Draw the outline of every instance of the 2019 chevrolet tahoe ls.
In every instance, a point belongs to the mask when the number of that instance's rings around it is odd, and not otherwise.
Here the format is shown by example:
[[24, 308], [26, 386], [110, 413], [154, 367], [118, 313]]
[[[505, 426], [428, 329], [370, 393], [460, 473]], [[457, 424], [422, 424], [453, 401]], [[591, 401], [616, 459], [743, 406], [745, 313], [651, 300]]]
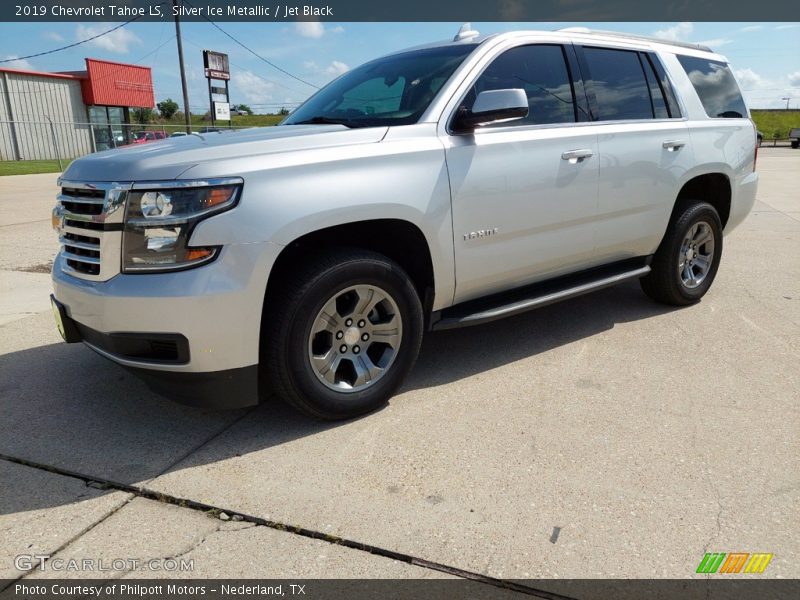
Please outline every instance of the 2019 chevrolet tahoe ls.
[[260, 395], [275, 393], [309, 415], [329, 419], [349, 418], [381, 407], [398, 388], [417, 358], [423, 331], [482, 323], [637, 277], [651, 298], [677, 306], [697, 302], [708, 291], [718, 269], [725, 235], [742, 222], [753, 206], [757, 186], [755, 129], [726, 59], [703, 47], [607, 33], [567, 30], [552, 32], [517, 32], [485, 37], [463, 30], [454, 40], [392, 54], [355, 68], [324, 87], [276, 127], [194, 135], [91, 155], [74, 161], [63, 175], [54, 218], [62, 246], [53, 268], [54, 308], [66, 341], [78, 341], [145, 378], [155, 389], [191, 403], [236, 408], [257, 403]]

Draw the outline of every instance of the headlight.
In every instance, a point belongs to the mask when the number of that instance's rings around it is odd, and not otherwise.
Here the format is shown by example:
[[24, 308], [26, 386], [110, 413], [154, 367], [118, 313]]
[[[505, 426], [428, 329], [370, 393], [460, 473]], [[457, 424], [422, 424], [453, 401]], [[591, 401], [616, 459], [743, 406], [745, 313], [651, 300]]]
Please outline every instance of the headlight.
[[231, 209], [238, 200], [241, 188], [241, 180], [227, 180], [221, 185], [213, 185], [209, 182], [186, 183], [183, 187], [146, 189], [143, 183], [141, 189], [134, 188], [128, 195], [123, 240], [122, 272], [147, 272], [182, 269], [201, 265], [214, 259], [219, 247], [188, 247], [188, 242], [194, 226], [200, 221], [210, 216]]

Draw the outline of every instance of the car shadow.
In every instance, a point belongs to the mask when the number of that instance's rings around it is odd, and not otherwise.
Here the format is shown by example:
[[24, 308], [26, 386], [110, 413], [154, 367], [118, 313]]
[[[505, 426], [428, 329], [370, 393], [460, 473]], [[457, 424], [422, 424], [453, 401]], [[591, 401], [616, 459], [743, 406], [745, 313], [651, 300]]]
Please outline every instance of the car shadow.
[[[82, 346], [56, 343], [0, 356], [0, 454], [123, 483], [143, 484], [171, 470], [197, 466], [199, 461], [209, 464], [292, 441], [343, 425], [309, 419], [273, 399], [255, 408], [232, 411], [201, 410], [175, 404], [151, 392], [139, 379]], [[427, 334], [416, 366], [403, 388], [405, 392], [449, 383], [610, 330], [617, 324], [649, 318], [675, 309], [649, 301], [633, 282], [483, 326]], [[9, 514], [71, 503], [71, 496], [20, 493], [0, 493], [0, 514]], [[195, 451], [243, 419], [256, 423], [259, 435], [237, 436], [231, 443], [215, 444], [204, 449], [202, 456]]]

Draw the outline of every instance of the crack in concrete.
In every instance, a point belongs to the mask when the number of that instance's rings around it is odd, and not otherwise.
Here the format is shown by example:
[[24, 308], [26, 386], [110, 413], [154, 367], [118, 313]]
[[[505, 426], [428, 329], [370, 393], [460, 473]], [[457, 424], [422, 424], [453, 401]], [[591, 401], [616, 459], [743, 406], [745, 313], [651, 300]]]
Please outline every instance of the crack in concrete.
[[[13, 463], [81, 480], [86, 483], [93, 482], [102, 483], [112, 490], [127, 492], [135, 497], [156, 501], [204, 513], [211, 518], [217, 519], [224, 524], [229, 522], [221, 519], [219, 515], [224, 512], [231, 517], [238, 517], [239, 521], [308, 538], [317, 540], [439, 572], [494, 587], [549, 600], [577, 600], [576, 598], [555, 593], [521, 584], [511, 580], [496, 578], [419, 557], [291, 524], [287, 524], [186, 498], [181, 498], [143, 487], [88, 475], [0, 453], [0, 459]], [[131, 500], [129, 499], [108, 515], [87, 529], [89, 531]], [[85, 532], [83, 532], [58, 549], [63, 549]], [[216, 531], [222, 529], [221, 524]]]
[[[74, 542], [89, 532], [115, 514], [121, 509], [129, 504], [135, 497], [132, 493], [125, 498], [115, 507], [106, 513], [96, 522], [92, 523], [70, 538], [54, 550], [50, 555], [43, 559], [44, 563], [56, 556], [62, 551], [68, 547]], [[0, 591], [4, 591], [16, 581], [26, 578], [39, 568], [37, 567], [25, 571], [17, 577], [11, 580], [7, 586], [3, 587]]]
[[[136, 494], [132, 493], [115, 508], [104, 515], [97, 521], [89, 525], [53, 551], [44, 561], [45, 562], [55, 557], [81, 537], [95, 528], [132, 501]], [[226, 431], [245, 417], [255, 409], [251, 409], [212, 435], [171, 463], [146, 482], [151, 482], [162, 475]], [[112, 484], [104, 480], [87, 478], [83, 480], [87, 487], [99, 490], [116, 490]], [[18, 581], [27, 577], [35, 570], [29, 569], [11, 581]], [[56, 474], [63, 475], [56, 467], [42, 469]], [[131, 570], [122, 571], [121, 578]], [[3, 592], [8, 586], [0, 588]], [[5, 459], [5, 455], [0, 455], [0, 457]]]

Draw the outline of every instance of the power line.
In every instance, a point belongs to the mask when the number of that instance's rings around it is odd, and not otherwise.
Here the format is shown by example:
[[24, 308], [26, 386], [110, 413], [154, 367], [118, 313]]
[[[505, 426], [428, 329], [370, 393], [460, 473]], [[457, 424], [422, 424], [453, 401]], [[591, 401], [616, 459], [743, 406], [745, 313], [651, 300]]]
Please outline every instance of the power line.
[[54, 49], [20, 57], [16, 57], [2, 60], [0, 60], [0, 64], [33, 58], [51, 54], [78, 46], [108, 34], [121, 28], [137, 20], [143, 16], [139, 15], [117, 26], [98, 34], [80, 41]]
[[[271, 85], [277, 85], [291, 92], [298, 94], [304, 94], [307, 92], [302, 92], [294, 88], [289, 87], [277, 80], [268, 79], [249, 69], [232, 61], [229, 61], [231, 65], [237, 67], [243, 71], [246, 71], [250, 73], [254, 76]], [[182, 36], [185, 41], [199, 49], [203, 50], [205, 48], [184, 35]]]
[[[283, 69], [257, 53], [223, 29], [216, 23], [204, 15], [202, 15], [205, 20], [229, 38], [249, 52], [261, 60], [275, 69], [296, 80], [316, 89], [319, 89], [319, 87]], [[194, 7], [188, 0], [185, 0], [185, 4]]]
[[[129, 64], [136, 65], [149, 56], [159, 51], [164, 46], [173, 40], [176, 37], [173, 35], [153, 49], [132, 63]], [[16, 91], [6, 90], [5, 93], [10, 94], [24, 95], [25, 94], [38, 94], [51, 92], [56, 93], [56, 90], [49, 90], [28, 90]], [[127, 68], [128, 65], [124, 65], [109, 71], [109, 72], [93, 79], [93, 81], [100, 81], [109, 77], [113, 76]], [[154, 96], [155, 94], [155, 85], [154, 88]]]

